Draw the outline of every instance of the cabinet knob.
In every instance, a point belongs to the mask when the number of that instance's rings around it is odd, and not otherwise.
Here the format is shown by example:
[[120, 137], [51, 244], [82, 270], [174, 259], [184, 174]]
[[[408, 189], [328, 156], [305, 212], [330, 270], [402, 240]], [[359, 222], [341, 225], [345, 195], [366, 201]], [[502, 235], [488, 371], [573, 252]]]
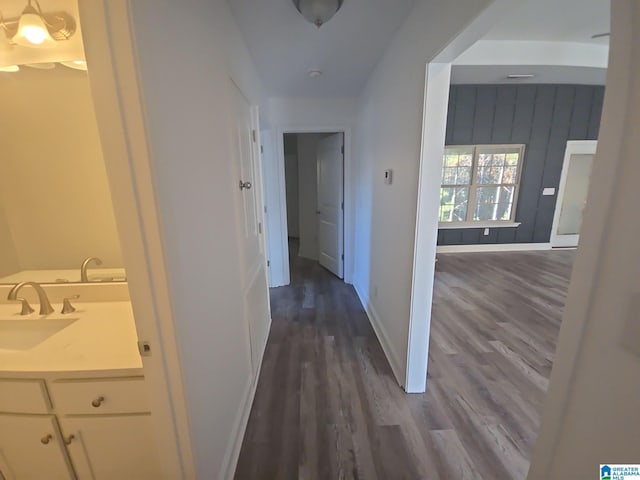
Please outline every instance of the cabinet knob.
[[75, 438], [76, 437], [72, 434], [65, 438], [64, 441], [65, 445], [70, 445]]
[[96, 408], [100, 407], [101, 405], [105, 400], [104, 396], [101, 396], [91, 402], [91, 405]]
[[45, 445], [48, 444], [49, 444], [53, 437], [51, 434], [48, 434], [40, 439], [41, 443]]

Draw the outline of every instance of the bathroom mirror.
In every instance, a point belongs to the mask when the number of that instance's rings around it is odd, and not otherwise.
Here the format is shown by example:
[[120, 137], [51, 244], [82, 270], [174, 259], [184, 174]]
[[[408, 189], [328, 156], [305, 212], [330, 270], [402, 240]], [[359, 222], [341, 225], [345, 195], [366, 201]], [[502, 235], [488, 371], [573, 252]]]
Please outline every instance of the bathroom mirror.
[[22, 65], [18, 72], [0, 72], [0, 103], [2, 107], [0, 118], [0, 269], [0, 283], [16, 283], [22, 281], [36, 281], [44, 283], [80, 282], [82, 262], [91, 257], [97, 257], [86, 265], [87, 281], [126, 281], [110, 190], [101, 147], [87, 72], [57, 64], [52, 69], [38, 69]]

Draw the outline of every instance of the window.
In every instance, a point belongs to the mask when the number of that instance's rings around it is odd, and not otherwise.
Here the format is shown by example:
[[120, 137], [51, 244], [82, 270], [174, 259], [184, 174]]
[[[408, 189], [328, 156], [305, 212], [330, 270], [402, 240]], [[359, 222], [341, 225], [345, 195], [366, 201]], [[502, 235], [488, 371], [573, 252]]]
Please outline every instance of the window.
[[475, 146], [445, 146], [440, 195], [439, 223], [448, 225], [465, 224], [487, 224], [513, 223], [515, 218], [516, 203], [519, 185], [521, 168], [525, 145], [477, 145]]

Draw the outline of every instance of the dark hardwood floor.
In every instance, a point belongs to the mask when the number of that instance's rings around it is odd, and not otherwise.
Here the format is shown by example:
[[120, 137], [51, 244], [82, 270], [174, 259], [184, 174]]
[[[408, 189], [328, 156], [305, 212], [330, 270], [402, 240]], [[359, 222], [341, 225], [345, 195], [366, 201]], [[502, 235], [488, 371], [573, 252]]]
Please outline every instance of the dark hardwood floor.
[[541, 408], [548, 382], [574, 251], [551, 251], [518, 253], [451, 254], [438, 256], [426, 395], [407, 395], [399, 388], [353, 288], [348, 286], [313, 262], [297, 257], [292, 260], [292, 284], [272, 291], [273, 322], [259, 382], [236, 473], [235, 479], [481, 479], [490, 480], [525, 479], [539, 425]]

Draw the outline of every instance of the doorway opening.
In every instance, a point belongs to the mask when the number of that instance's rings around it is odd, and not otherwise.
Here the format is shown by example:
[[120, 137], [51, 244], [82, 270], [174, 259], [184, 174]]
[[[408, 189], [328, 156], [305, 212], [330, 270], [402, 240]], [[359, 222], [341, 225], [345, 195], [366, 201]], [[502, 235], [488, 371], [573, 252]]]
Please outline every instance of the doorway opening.
[[283, 143], [286, 203], [286, 221], [288, 256], [290, 261], [299, 256], [316, 261], [323, 267], [341, 279], [344, 279], [344, 150], [345, 137], [344, 132], [311, 132], [309, 133], [283, 133]]

